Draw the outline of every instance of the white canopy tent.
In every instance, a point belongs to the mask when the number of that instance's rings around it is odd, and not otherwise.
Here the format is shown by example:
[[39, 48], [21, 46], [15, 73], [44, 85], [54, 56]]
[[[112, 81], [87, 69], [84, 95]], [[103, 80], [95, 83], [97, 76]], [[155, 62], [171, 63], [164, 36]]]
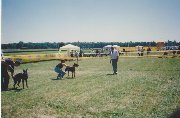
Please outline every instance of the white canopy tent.
[[143, 48], [143, 46], [135, 46], [136, 51], [141, 51]]
[[119, 50], [120, 46], [116, 45], [106, 45], [108, 46], [104, 46], [103, 48], [105, 51], [106, 52], [110, 52], [111, 48], [112, 47], [113, 47], [117, 50]]
[[117, 48], [121, 47], [117, 45], [106, 45], [108, 46], [104, 46], [103, 48], [107, 48], [110, 49], [112, 47]]
[[111, 45], [107, 45], [107, 46], [102, 47], [104, 48], [111, 48], [113, 46]]
[[109, 53], [112, 46], [113, 45], [108, 45], [103, 47], [103, 52], [105, 53]]
[[117, 45], [116, 45], [111, 46], [115, 48], [117, 49], [121, 47]]
[[80, 52], [80, 47], [72, 45], [73, 44], [68, 44], [62, 47], [60, 47], [59, 52], [61, 53], [65, 53], [67, 55], [65, 56], [70, 56], [71, 52], [76, 52], [74, 51]]

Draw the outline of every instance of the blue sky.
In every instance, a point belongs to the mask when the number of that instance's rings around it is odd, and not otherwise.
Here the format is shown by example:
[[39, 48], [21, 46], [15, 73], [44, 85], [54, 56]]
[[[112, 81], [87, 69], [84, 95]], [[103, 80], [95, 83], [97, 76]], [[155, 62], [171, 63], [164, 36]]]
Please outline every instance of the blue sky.
[[89, 41], [98, 42], [116, 42], [139, 41], [155, 41], [164, 40], [162, 41], [173, 40], [180, 41], [180, 0], [2, 0], [2, 5], [1, 12], [2, 10], [1, 33], [1, 43], [9, 43], [22, 41], [25, 42], [69, 42], [83, 41], [91, 42]]

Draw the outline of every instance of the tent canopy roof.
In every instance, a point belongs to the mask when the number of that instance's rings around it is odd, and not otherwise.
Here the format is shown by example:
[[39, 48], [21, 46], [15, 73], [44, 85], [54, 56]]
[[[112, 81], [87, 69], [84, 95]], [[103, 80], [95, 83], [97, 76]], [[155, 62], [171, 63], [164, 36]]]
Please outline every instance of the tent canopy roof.
[[104, 46], [104, 48], [109, 48], [113, 46], [111, 45], [106, 45], [108, 46]]
[[106, 45], [108, 46], [104, 46], [104, 48], [108, 48], [115, 47], [116, 48], [117, 47], [121, 47], [117, 45]]
[[62, 49], [67, 49], [76, 50], [80, 50], [80, 47], [72, 45], [73, 44], [68, 44], [62, 47], [59, 48]]
[[144, 47], [142, 46], [134, 46], [137, 47]]
[[111, 46], [114, 47], [119, 47], [121, 46], [115, 45]]

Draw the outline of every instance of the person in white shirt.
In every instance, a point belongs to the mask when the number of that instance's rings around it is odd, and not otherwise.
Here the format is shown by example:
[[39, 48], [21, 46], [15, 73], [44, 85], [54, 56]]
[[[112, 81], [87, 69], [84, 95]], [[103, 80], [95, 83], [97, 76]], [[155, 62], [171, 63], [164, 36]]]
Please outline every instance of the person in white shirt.
[[119, 52], [115, 49], [113, 48], [115, 47], [111, 47], [111, 51], [110, 55], [111, 53], [111, 58], [110, 63], [112, 63], [113, 70], [113, 74], [117, 74], [117, 64], [119, 57]]

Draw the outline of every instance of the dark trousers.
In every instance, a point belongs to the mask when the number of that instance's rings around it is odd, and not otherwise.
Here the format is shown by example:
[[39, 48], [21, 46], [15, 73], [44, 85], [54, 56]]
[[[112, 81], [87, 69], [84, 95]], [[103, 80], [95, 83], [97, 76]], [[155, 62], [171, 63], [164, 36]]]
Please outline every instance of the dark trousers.
[[63, 78], [65, 74], [65, 73], [61, 68], [55, 67], [54, 71], [58, 73], [58, 77], [56, 78], [60, 77]]
[[117, 72], [117, 59], [112, 59], [112, 65], [114, 74], [115, 73]]
[[10, 77], [9, 76], [8, 72], [1, 72], [1, 90], [8, 90], [9, 80]]

